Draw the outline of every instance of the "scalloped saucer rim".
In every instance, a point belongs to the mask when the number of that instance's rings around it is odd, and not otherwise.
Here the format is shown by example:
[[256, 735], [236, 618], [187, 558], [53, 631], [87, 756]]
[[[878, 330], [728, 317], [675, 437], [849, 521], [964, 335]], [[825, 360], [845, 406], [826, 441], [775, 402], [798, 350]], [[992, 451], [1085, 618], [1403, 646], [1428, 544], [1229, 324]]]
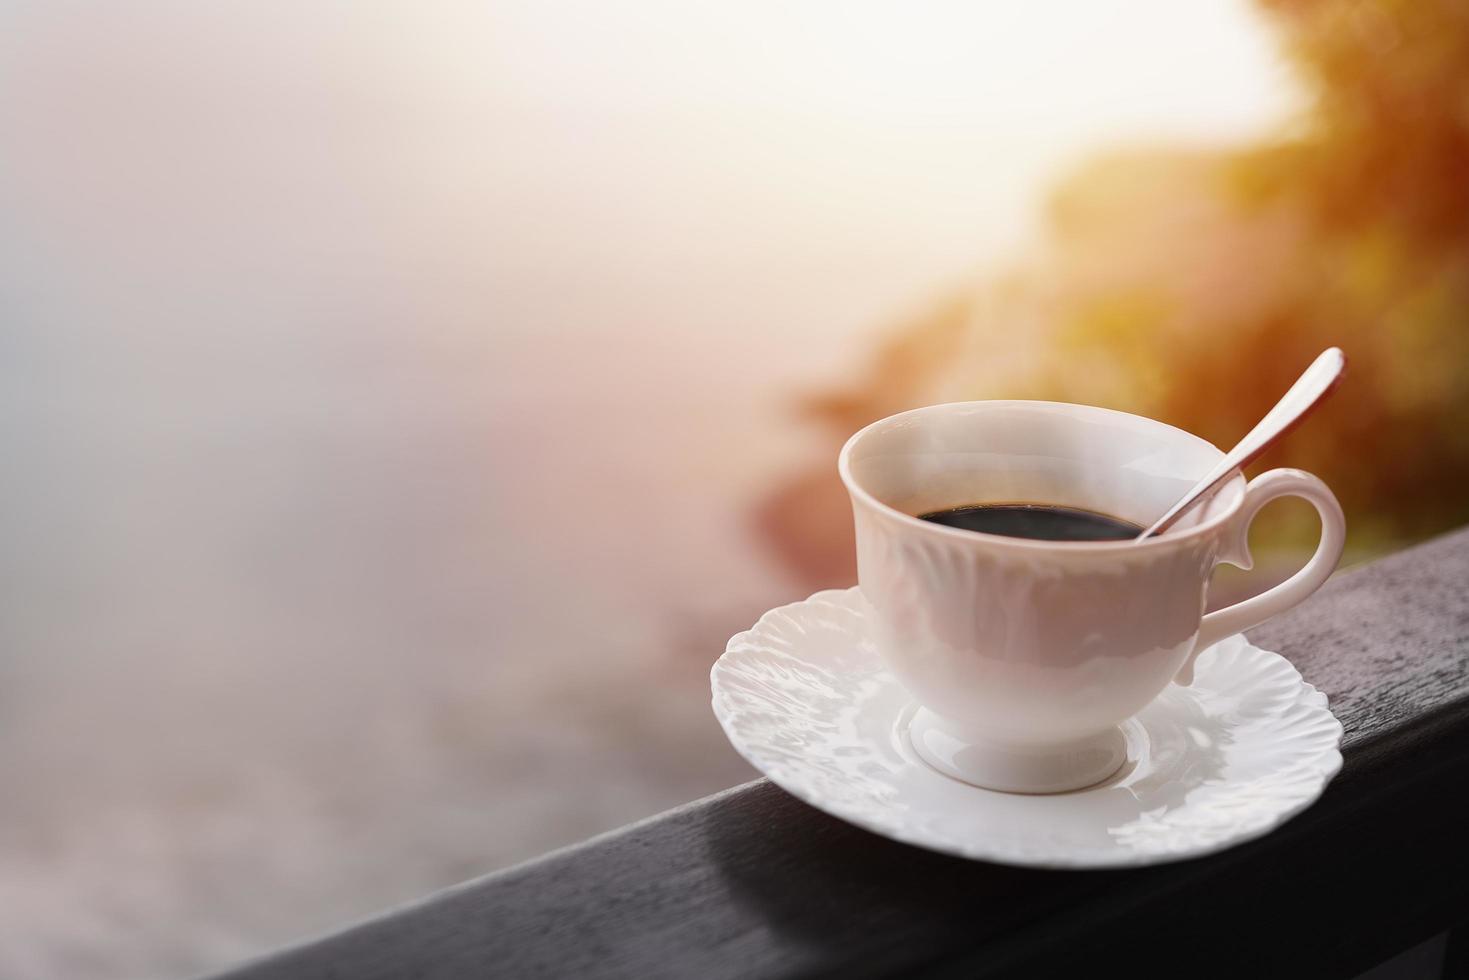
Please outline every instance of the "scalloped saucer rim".
[[865, 632], [866, 604], [855, 588], [823, 591], [764, 613], [752, 628], [734, 636], [710, 672], [713, 710], [736, 751], [791, 795], [839, 819], [895, 840], [955, 856], [1017, 866], [1071, 869], [1137, 867], [1201, 857], [1263, 836], [1312, 804], [1340, 769], [1342, 728], [1322, 695], [1280, 655], [1254, 646], [1242, 634], [1227, 638], [1200, 655], [1195, 682], [1189, 689], [1173, 685], [1124, 726], [1128, 756], [1119, 771], [1091, 788], [1049, 795], [1012, 794], [983, 789], [942, 774], [918, 757], [905, 732], [917, 705], [882, 663]]

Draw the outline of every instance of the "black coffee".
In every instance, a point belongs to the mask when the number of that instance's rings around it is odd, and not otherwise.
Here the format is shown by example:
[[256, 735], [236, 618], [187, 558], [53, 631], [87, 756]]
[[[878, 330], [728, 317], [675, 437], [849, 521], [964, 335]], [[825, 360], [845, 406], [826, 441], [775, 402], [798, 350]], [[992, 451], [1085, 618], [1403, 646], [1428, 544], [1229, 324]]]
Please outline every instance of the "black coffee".
[[1023, 538], [1056, 541], [1109, 541], [1135, 538], [1143, 530], [1141, 526], [1096, 512], [1067, 507], [1038, 504], [980, 504], [953, 508], [920, 515], [921, 519], [952, 527], [992, 534]]

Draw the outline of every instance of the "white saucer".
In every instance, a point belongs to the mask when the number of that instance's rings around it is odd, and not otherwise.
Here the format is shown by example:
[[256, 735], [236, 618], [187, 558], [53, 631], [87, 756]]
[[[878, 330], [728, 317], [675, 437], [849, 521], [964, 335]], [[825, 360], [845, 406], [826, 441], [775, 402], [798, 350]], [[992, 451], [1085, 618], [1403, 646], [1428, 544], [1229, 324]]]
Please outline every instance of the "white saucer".
[[1319, 693], [1281, 656], [1252, 646], [1243, 636], [1230, 637], [1199, 656], [1193, 687], [1171, 686], [1124, 727], [1128, 759], [1117, 773], [1090, 789], [1052, 795], [1018, 795], [982, 789], [936, 772], [914, 754], [906, 730], [917, 707], [880, 661], [866, 631], [865, 602], [856, 588], [825, 592], [766, 613], [751, 630], [734, 636], [711, 672], [714, 712], [737, 751], [775, 783], [812, 806], [875, 833], [940, 852], [1012, 865], [1060, 868], [1095, 868], [1151, 865], [1209, 854], [1263, 835], [1311, 804], [1339, 769], [1342, 728]]

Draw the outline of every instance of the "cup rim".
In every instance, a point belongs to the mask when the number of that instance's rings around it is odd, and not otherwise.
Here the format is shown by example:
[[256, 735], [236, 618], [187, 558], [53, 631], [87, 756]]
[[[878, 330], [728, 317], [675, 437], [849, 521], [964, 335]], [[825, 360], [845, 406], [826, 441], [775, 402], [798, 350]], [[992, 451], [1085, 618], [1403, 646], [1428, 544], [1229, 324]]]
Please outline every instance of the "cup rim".
[[[1243, 488], [1223, 511], [1182, 531], [1167, 531], [1139, 542], [1134, 539], [1115, 541], [1048, 541], [1013, 537], [952, 527], [923, 520], [882, 502], [861, 486], [851, 471], [850, 462], [853, 448], [870, 431], [908, 417], [961, 408], [996, 407], [1045, 407], [1129, 419], [1180, 436], [1206, 447], [1222, 458], [1226, 454], [1208, 441], [1185, 430], [1148, 417], [1097, 406], [1040, 400], [998, 399], [940, 403], [911, 409], [878, 419], [859, 429], [848, 438], [838, 455], [838, 472], [849, 494], [883, 514], [917, 530], [972, 542], [977, 538], [987, 544], [1022, 551], [1063, 552], [1077, 554], [1100, 554], [1154, 550], [1186, 542], [1210, 533], [1234, 517], [1244, 501]], [[1239, 469], [1220, 487], [1220, 491], [1245, 481]]]

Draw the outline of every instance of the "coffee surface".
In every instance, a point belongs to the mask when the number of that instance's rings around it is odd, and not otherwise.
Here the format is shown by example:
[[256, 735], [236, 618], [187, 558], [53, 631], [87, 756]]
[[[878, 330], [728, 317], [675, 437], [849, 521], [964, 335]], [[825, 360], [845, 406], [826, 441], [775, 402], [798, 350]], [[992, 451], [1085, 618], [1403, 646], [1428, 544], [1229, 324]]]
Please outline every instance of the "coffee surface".
[[1030, 539], [1056, 541], [1108, 541], [1133, 539], [1143, 530], [1141, 526], [1100, 513], [1074, 508], [1034, 503], [1017, 504], [985, 504], [956, 507], [918, 515], [921, 519], [946, 526], [992, 534]]

